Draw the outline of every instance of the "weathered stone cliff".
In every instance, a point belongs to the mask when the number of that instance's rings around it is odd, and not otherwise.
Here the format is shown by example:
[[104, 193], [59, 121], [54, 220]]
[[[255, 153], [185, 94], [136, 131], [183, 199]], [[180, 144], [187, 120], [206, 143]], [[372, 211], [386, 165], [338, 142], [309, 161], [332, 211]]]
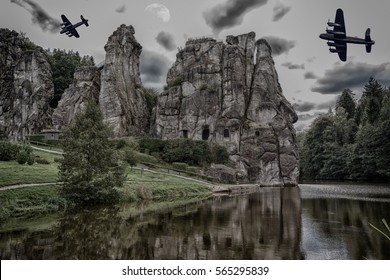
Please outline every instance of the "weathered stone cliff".
[[10, 31], [7, 29], [0, 29], [0, 133], [9, 138], [15, 140], [20, 140], [24, 139], [26, 135], [38, 133], [51, 123], [49, 101], [53, 98], [54, 90], [51, 68], [41, 47], [34, 46], [31, 42], [14, 31]]
[[221, 144], [227, 147], [231, 160], [235, 163], [236, 177], [239, 182], [254, 181], [263, 186], [296, 186], [299, 174], [297, 148], [295, 131], [292, 124], [297, 121], [297, 115], [282, 93], [271, 54], [271, 48], [265, 40], [255, 40], [255, 32], [236, 36], [228, 36], [225, 44], [209, 38], [188, 40], [184, 48], [177, 55], [177, 60], [169, 71], [167, 79], [168, 89], [159, 97], [157, 106], [154, 133], [164, 139], [186, 137], [198, 140], [204, 140]]
[[74, 119], [76, 114], [84, 111], [85, 108], [88, 101], [93, 101], [98, 102], [100, 90], [100, 76], [101, 74], [97, 67], [91, 66], [83, 66], [76, 69], [73, 82], [67, 90], [65, 90], [57, 107], [54, 111], [52, 117], [53, 127], [58, 130], [61, 130], [70, 125]]
[[145, 133], [148, 115], [145, 98], [143, 91], [139, 70], [139, 58], [143, 47], [138, 43], [134, 36], [134, 28], [130, 26], [121, 25], [109, 38], [105, 46], [106, 54], [105, 61], [101, 76], [101, 88], [99, 98], [99, 103], [103, 113], [105, 120], [112, 128], [115, 136], [141, 135]]

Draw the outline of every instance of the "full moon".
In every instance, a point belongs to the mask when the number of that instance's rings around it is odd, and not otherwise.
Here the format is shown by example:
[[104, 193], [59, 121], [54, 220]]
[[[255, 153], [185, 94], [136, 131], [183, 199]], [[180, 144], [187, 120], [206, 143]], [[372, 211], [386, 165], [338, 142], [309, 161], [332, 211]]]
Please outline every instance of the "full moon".
[[145, 9], [145, 11], [149, 12], [156, 15], [158, 17], [164, 22], [168, 22], [170, 19], [170, 13], [169, 9], [165, 6], [161, 4], [157, 3], [155, 3], [148, 5]]

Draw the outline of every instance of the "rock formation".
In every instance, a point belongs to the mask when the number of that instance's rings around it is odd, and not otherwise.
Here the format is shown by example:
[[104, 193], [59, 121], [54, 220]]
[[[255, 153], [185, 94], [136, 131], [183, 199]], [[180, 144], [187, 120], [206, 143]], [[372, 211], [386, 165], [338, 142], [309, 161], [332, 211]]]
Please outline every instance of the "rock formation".
[[33, 44], [27, 39], [15, 32], [7, 29], [0, 29], [0, 134], [14, 140], [23, 140], [26, 135], [39, 133], [40, 131], [51, 123], [49, 101], [53, 98], [54, 92], [51, 69], [43, 50]]
[[271, 48], [265, 40], [255, 40], [255, 32], [237, 36], [228, 36], [225, 44], [209, 38], [195, 39], [188, 40], [185, 46], [177, 55], [177, 60], [169, 71], [167, 78], [168, 89], [159, 97], [157, 106], [154, 133], [164, 139], [186, 137], [198, 140], [204, 140], [224, 145], [228, 150], [231, 159], [235, 164], [237, 180], [243, 182], [256, 182], [262, 186], [297, 186], [299, 171], [296, 138], [295, 131], [292, 124], [297, 121], [297, 115], [283, 95], [271, 54]]
[[77, 68], [74, 74], [74, 81], [67, 90], [65, 90], [57, 107], [54, 111], [52, 117], [53, 127], [58, 130], [61, 130], [66, 127], [69, 126], [74, 119], [76, 114], [84, 110], [88, 101], [91, 100], [98, 102], [100, 90], [100, 72], [97, 67], [91, 66], [82, 66]]
[[142, 90], [142, 85], [139, 70], [139, 59], [142, 49], [141, 45], [137, 41], [134, 36], [134, 28], [130, 26], [121, 25], [109, 38], [105, 47], [106, 53], [105, 62], [101, 76], [101, 88], [99, 98], [99, 103], [103, 113], [106, 123], [111, 126], [116, 137], [132, 135], [141, 135], [145, 133], [148, 115], [146, 105], [145, 97]]

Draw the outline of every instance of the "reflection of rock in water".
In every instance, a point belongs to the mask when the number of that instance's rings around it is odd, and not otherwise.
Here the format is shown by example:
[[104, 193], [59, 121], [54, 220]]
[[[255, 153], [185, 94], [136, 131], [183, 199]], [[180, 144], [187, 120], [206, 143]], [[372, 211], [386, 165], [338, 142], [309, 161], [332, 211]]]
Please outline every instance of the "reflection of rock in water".
[[207, 202], [200, 206], [193, 213], [182, 215], [167, 214], [160, 218], [158, 223], [148, 225], [139, 232], [141, 239], [135, 246], [128, 258], [137, 259], [142, 258], [169, 259], [301, 259], [302, 255], [299, 246], [301, 238], [300, 214], [301, 210], [299, 191], [296, 187], [291, 189], [264, 189], [259, 193], [250, 196], [229, 198], [217, 198], [219, 201]]
[[160, 212], [133, 214], [125, 214], [128, 209], [122, 212], [112, 209], [87, 210], [62, 218], [51, 229], [32, 232], [24, 231], [18, 237], [14, 235], [10, 238], [0, 236], [0, 256], [4, 259], [14, 258], [23, 259], [301, 259], [300, 245], [301, 237], [301, 210], [299, 188], [263, 188], [261, 192], [246, 196], [236, 197], [221, 197]]

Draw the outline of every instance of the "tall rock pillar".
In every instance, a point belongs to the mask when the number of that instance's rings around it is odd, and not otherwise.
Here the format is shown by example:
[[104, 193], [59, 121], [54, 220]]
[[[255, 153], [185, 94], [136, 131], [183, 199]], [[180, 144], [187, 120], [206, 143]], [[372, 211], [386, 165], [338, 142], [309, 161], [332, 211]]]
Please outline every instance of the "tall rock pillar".
[[114, 137], [128, 136], [131, 135], [137, 136], [145, 133], [148, 115], [146, 105], [145, 97], [143, 92], [139, 69], [139, 60], [142, 49], [142, 46], [137, 41], [134, 36], [135, 32], [132, 26], [121, 25], [109, 38], [105, 48], [106, 52], [105, 63], [101, 75], [101, 87], [99, 97], [99, 103], [103, 113], [106, 123], [113, 129]]

